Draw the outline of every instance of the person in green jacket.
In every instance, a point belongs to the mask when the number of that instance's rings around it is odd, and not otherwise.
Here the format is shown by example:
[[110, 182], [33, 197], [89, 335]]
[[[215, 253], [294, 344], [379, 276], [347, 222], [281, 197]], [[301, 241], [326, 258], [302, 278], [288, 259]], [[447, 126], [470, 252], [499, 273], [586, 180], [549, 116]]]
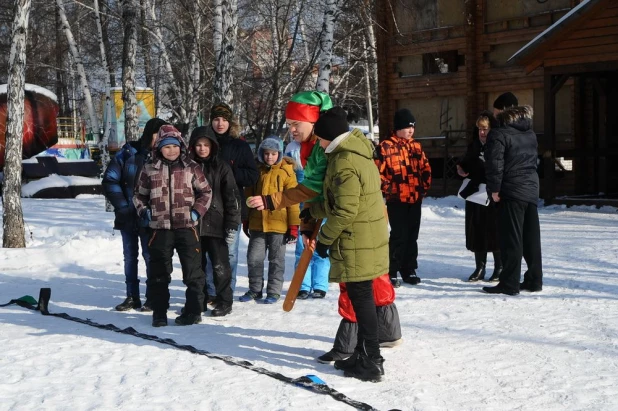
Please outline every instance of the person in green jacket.
[[331, 263], [329, 282], [345, 283], [349, 297], [357, 317], [358, 327], [357, 345], [354, 353], [349, 359], [335, 361], [335, 368], [344, 370], [344, 375], [368, 381], [379, 381], [384, 373], [383, 363], [378, 340], [378, 321], [373, 293], [373, 280], [388, 271], [389, 262], [388, 249], [388, 226], [384, 213], [379, 173], [373, 161], [373, 145], [358, 129], [349, 130], [346, 113], [341, 107], [335, 107], [322, 114], [315, 124], [314, 131], [327, 158], [327, 167], [322, 189], [323, 200], [312, 204], [300, 214], [302, 218], [326, 219], [326, 223], [321, 227], [317, 238], [316, 251], [320, 256], [328, 255]]

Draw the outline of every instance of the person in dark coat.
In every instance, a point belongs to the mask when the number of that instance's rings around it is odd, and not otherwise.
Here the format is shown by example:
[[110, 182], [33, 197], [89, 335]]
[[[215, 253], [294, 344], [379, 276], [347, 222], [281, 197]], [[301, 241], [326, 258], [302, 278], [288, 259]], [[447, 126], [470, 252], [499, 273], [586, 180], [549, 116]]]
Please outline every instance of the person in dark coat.
[[[210, 117], [210, 124], [217, 137], [219, 145], [219, 158], [231, 166], [238, 189], [241, 208], [242, 221], [247, 220], [248, 212], [244, 197], [244, 188], [252, 186], [258, 181], [259, 174], [252, 150], [247, 142], [239, 138], [239, 131], [240, 127], [232, 112], [231, 108], [226, 103], [218, 103], [211, 108]], [[235, 288], [238, 261], [239, 233], [243, 224], [239, 224], [233, 236], [226, 237], [229, 249], [230, 263], [232, 271], [232, 292]], [[209, 292], [212, 287], [209, 274], [207, 281]]]
[[235, 236], [240, 222], [241, 207], [238, 190], [231, 167], [218, 157], [219, 149], [218, 139], [210, 126], [202, 126], [194, 129], [190, 138], [189, 145], [191, 158], [200, 165], [212, 190], [211, 204], [208, 212], [200, 219], [198, 232], [199, 230], [202, 252], [202, 268], [206, 274], [207, 254], [213, 267], [215, 294], [216, 305], [211, 316], [223, 316], [228, 314], [232, 311], [233, 293], [231, 286], [232, 275], [230, 266], [228, 245], [226, 241], [227, 237]]
[[147, 245], [148, 239], [147, 229], [139, 226], [136, 211], [132, 201], [137, 177], [143, 166], [150, 158], [151, 147], [161, 126], [168, 123], [158, 118], [152, 118], [146, 123], [140, 141], [127, 142], [111, 160], [103, 175], [102, 184], [104, 194], [107, 200], [113, 205], [115, 214], [114, 229], [120, 230], [123, 244], [124, 269], [126, 288], [126, 299], [114, 308], [118, 311], [124, 311], [142, 308], [142, 311], [151, 311], [151, 304], [147, 289], [146, 293], [146, 301], [142, 307], [140, 297], [138, 271], [138, 259], [140, 243], [142, 250], [142, 255], [146, 265], [147, 274], [149, 270], [149, 262], [150, 258]]
[[[491, 130], [488, 136], [485, 154], [485, 165], [487, 189], [498, 206], [498, 223], [500, 235], [499, 239], [503, 268], [498, 285], [494, 287], [483, 287], [484, 292], [517, 295], [521, 289], [533, 292], [541, 291], [543, 282], [540, 228], [537, 206], [539, 193], [539, 178], [537, 172], [538, 145], [536, 135], [532, 129], [532, 106], [518, 106], [517, 98], [511, 93], [505, 93], [499, 97], [493, 105], [498, 112], [496, 118], [500, 126]], [[527, 262], [528, 270], [525, 274], [523, 281], [520, 285], [522, 255]]]
[[[465, 201], [465, 222], [466, 248], [475, 253], [476, 268], [467, 281], [474, 281], [485, 280], [487, 252], [492, 252], [494, 259], [494, 270], [489, 281], [498, 281], [502, 266], [498, 241], [497, 214], [495, 203], [491, 202], [486, 206], [469, 201]], [[460, 176], [469, 178], [470, 180], [466, 188], [474, 192], [478, 191], [479, 184], [485, 184], [485, 161], [484, 157], [487, 138], [490, 129], [497, 126], [496, 121], [492, 113], [484, 110], [480, 115], [476, 122], [474, 139], [468, 147], [466, 154], [457, 165], [457, 171]]]

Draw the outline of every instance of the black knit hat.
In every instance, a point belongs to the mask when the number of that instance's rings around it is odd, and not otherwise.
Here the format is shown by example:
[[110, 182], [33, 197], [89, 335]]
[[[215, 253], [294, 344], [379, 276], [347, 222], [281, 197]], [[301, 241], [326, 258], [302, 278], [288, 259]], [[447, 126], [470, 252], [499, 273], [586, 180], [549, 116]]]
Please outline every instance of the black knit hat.
[[518, 99], [512, 92], [507, 92], [500, 95], [494, 102], [493, 107], [499, 110], [503, 110], [507, 108], [512, 107], [518, 106]]
[[169, 123], [159, 118], [154, 117], [148, 120], [144, 127], [142, 135], [140, 138], [140, 143], [142, 147], [146, 148], [150, 148], [153, 140], [153, 134], [157, 134], [161, 126]]
[[347, 114], [343, 108], [337, 106], [321, 113], [321, 114], [314, 126], [314, 134], [323, 140], [333, 141], [336, 137], [349, 131], [349, 126], [347, 120]]
[[404, 129], [411, 127], [415, 127], [416, 121], [414, 116], [409, 109], [403, 108], [395, 112], [394, 119], [394, 132], [399, 130]]
[[211, 109], [210, 116], [211, 123], [215, 118], [220, 117], [224, 117], [228, 122], [232, 122], [233, 114], [231, 107], [224, 103], [219, 103], [214, 105]]

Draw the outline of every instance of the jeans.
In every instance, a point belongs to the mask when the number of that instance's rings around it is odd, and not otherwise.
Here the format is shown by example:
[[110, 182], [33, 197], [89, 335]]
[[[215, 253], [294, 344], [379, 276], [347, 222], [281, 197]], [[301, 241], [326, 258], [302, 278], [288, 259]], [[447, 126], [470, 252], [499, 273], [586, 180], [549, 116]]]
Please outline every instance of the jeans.
[[[313, 291], [318, 290], [326, 292], [328, 291], [328, 284], [330, 265], [329, 257], [323, 258], [314, 253], [306, 272], [300, 289], [302, 291]], [[297, 266], [301, 255], [304, 249], [302, 238], [300, 235], [296, 243], [295, 258], [295, 269]]]
[[266, 233], [258, 231], [252, 231], [248, 247], [247, 255], [247, 259], [249, 283], [249, 290], [257, 294], [262, 293], [264, 278], [264, 261], [268, 250], [268, 271], [267, 294], [281, 294], [285, 267], [285, 251], [284, 234], [276, 233]]
[[[139, 245], [141, 242], [142, 256], [146, 265], [146, 274], [149, 275], [150, 269], [150, 255], [148, 249], [148, 234], [145, 233], [140, 235], [136, 232], [130, 231], [120, 230], [123, 244], [124, 269], [127, 297], [135, 297], [139, 298], [140, 294], [139, 290], [138, 265]], [[149, 296], [147, 287], [146, 296], [147, 300]]]
[[[242, 231], [242, 225], [241, 223], [236, 231], [236, 234], [233, 241], [227, 243], [229, 251], [229, 262], [231, 267], [232, 273], [231, 288], [233, 293], [235, 289], [236, 281], [236, 277], [238, 261], [238, 253], [240, 238], [240, 234]], [[216, 289], [214, 283], [212, 265], [209, 259], [206, 268], [206, 288], [209, 296], [213, 296], [216, 295]]]

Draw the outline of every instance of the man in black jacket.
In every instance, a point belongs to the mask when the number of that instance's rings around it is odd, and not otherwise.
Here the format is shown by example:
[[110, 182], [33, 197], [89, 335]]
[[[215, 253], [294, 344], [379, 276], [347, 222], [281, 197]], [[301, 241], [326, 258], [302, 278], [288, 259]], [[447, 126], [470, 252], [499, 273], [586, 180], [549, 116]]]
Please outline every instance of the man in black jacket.
[[[542, 266], [540, 229], [537, 206], [539, 191], [539, 180], [537, 172], [537, 160], [538, 150], [536, 135], [532, 129], [532, 119], [533, 111], [530, 106], [519, 106], [516, 97], [511, 93], [506, 93], [498, 97], [494, 105], [500, 127], [492, 129], [488, 135], [485, 156], [485, 162], [487, 189], [498, 206], [498, 221], [500, 236], [500, 245], [503, 267], [498, 286], [492, 287], [483, 287], [483, 291], [494, 294], [498, 293], [510, 295], [517, 295], [521, 289], [533, 292], [542, 290]], [[528, 268], [524, 276], [524, 281], [520, 284], [522, 255], [526, 260]]]

